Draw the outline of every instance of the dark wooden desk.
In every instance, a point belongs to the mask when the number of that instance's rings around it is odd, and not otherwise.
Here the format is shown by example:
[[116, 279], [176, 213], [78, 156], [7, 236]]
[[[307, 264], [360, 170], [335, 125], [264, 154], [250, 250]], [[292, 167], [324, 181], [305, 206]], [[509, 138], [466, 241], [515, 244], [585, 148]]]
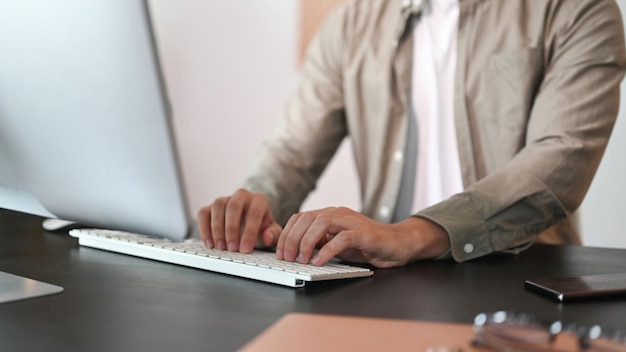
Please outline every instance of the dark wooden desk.
[[299, 289], [294, 289], [86, 248], [79, 248], [77, 241], [69, 236], [43, 232], [39, 217], [0, 210], [0, 270], [65, 287], [63, 294], [0, 305], [0, 351], [232, 351], [242, 346], [286, 313], [301, 312], [469, 323], [478, 312], [508, 310], [534, 313], [547, 320], [560, 319], [587, 324], [600, 323], [626, 330], [626, 298], [559, 304], [525, 290], [522, 282], [529, 277], [577, 275], [626, 271], [626, 250], [536, 245], [518, 256], [493, 256], [462, 264], [447, 262], [424, 262], [397, 269], [377, 270], [372, 278], [332, 283], [322, 283]]

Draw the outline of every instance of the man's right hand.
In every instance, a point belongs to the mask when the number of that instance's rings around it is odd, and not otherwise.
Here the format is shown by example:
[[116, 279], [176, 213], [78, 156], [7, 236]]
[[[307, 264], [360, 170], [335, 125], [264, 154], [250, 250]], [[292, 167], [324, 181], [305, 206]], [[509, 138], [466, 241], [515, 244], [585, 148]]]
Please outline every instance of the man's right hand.
[[250, 192], [240, 188], [231, 196], [218, 198], [211, 204], [201, 209], [197, 216], [199, 231], [201, 236], [207, 247], [244, 253], [250, 253], [256, 245], [269, 247], [276, 245], [282, 228], [273, 218], [266, 198], [263, 194]]

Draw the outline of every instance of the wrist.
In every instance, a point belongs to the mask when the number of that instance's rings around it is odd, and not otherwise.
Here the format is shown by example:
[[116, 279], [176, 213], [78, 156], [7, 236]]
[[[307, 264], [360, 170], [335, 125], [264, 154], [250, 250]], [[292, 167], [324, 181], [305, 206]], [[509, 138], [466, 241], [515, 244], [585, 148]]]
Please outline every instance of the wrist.
[[408, 248], [410, 251], [409, 255], [410, 261], [438, 258], [447, 252], [450, 248], [450, 239], [448, 233], [444, 228], [432, 221], [421, 217], [412, 216], [395, 225], [399, 227], [400, 233], [405, 234], [409, 240]]

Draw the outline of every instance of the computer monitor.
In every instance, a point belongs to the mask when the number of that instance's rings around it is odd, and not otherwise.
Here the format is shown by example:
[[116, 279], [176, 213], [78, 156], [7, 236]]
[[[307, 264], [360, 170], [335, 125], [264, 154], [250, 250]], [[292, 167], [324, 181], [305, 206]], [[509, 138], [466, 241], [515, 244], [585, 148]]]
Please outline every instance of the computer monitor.
[[0, 207], [50, 217], [74, 221], [89, 226], [122, 230], [179, 240], [187, 235], [191, 226], [172, 130], [172, 121], [150, 22], [148, 4], [141, 0], [3, 0], [0, 4], [0, 166]]

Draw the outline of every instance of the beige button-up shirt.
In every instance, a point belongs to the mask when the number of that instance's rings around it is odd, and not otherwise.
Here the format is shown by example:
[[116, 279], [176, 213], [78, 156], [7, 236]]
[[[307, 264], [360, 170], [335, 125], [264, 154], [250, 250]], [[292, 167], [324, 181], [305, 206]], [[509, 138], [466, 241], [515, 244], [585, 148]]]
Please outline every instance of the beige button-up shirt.
[[[522, 248], [536, 240], [557, 243], [581, 243], [570, 216], [581, 203], [595, 173], [608, 141], [619, 108], [619, 85], [626, 68], [623, 25], [615, 0], [460, 0], [454, 110], [464, 191], [414, 215], [427, 218], [441, 225], [450, 235], [452, 257], [460, 262], [494, 252]], [[287, 107], [286, 116], [273, 135], [262, 145], [252, 173], [245, 183], [246, 188], [267, 195], [276, 219], [283, 224], [298, 209], [344, 138], [350, 137], [360, 182], [363, 214], [382, 222], [389, 222], [394, 212], [400, 189], [406, 139], [413, 49], [408, 28], [410, 13], [401, 0], [357, 0], [329, 17], [309, 47], [299, 88]]]

